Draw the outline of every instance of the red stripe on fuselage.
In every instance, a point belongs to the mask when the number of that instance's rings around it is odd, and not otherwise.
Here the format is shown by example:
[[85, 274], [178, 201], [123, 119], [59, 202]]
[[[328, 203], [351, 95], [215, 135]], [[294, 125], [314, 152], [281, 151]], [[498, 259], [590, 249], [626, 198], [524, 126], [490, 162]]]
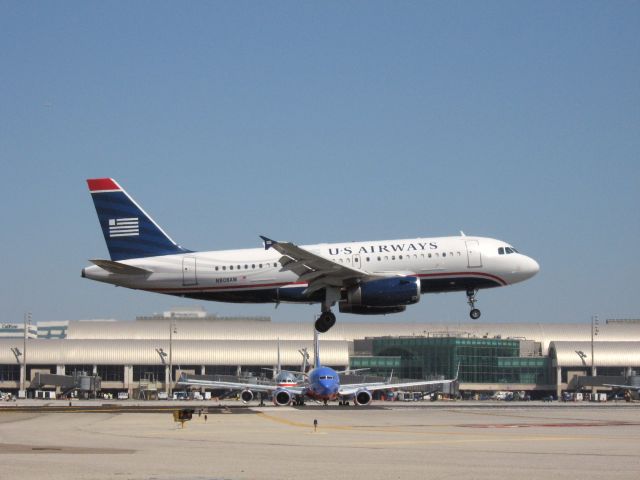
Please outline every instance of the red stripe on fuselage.
[[100, 178], [98, 179], [88, 179], [87, 181], [89, 188], [91, 192], [103, 191], [107, 191], [122, 190], [119, 186], [113, 179], [109, 178]]
[[230, 290], [237, 290], [241, 291], [259, 288], [268, 288], [301, 285], [307, 285], [307, 282], [283, 282], [279, 283], [258, 284], [248, 285], [219, 286], [205, 287], [174, 288], [144, 289], [146, 290], [160, 293], [177, 291], [181, 292], [190, 291], [207, 291]]

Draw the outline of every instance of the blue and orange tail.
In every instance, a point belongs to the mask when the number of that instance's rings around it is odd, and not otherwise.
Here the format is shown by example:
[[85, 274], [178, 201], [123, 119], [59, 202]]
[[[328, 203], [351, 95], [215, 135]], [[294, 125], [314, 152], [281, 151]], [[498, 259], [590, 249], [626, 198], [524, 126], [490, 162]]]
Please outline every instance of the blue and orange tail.
[[87, 180], [107, 246], [112, 260], [116, 261], [144, 257], [157, 256], [190, 252], [175, 243], [155, 222], [125, 191], [115, 180], [108, 178], [100, 178]]

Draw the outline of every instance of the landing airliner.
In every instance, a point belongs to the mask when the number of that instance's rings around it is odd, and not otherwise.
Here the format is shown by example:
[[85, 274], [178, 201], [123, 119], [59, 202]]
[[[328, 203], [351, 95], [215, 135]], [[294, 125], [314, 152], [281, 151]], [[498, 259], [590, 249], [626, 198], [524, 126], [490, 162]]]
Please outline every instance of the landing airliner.
[[460, 236], [323, 244], [299, 246], [289, 242], [279, 242], [261, 235], [265, 248], [197, 252], [186, 249], [175, 243], [114, 179], [108, 178], [87, 180], [111, 259], [90, 260], [95, 265], [82, 269], [82, 277], [124, 287], [203, 300], [244, 303], [321, 303], [321, 312], [314, 326], [320, 332], [326, 332], [335, 324], [336, 318], [331, 309], [337, 302], [340, 312], [358, 314], [385, 314], [401, 312], [409, 305], [417, 303], [423, 293], [462, 291], [466, 292], [472, 320], [480, 317], [480, 311], [475, 306], [478, 289], [507, 286], [531, 278], [539, 271], [538, 263], [503, 241], [490, 238], [467, 236], [461, 232]]
[[240, 396], [244, 403], [251, 401], [255, 392], [270, 393], [276, 406], [283, 406], [293, 404], [304, 405], [304, 399], [311, 399], [317, 401], [322, 401], [325, 405], [330, 401], [338, 400], [340, 405], [348, 405], [351, 399], [355, 405], [368, 405], [373, 397], [372, 392], [382, 390], [388, 390], [431, 385], [452, 383], [457, 381], [458, 373], [454, 379], [440, 380], [419, 380], [411, 382], [392, 383], [388, 382], [372, 382], [356, 384], [341, 385], [339, 375], [350, 371], [337, 371], [329, 367], [323, 366], [320, 361], [318, 332], [314, 329], [314, 349], [315, 355], [314, 368], [308, 372], [307, 380], [303, 384], [285, 386], [281, 385], [249, 385], [245, 383], [234, 382], [214, 381], [182, 375], [176, 384], [193, 387], [235, 390], [241, 390]]

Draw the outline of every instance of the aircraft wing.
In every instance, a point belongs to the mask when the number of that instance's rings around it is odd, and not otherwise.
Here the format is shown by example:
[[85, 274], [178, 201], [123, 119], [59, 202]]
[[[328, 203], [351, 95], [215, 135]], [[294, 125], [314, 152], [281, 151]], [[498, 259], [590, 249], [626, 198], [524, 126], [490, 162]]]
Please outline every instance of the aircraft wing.
[[631, 390], [635, 390], [640, 392], [640, 385], [625, 385], [607, 384], [603, 384], [603, 386], [621, 389]]
[[[212, 380], [198, 379], [186, 377], [181, 377], [176, 383], [179, 385], [183, 385], [197, 387], [202, 387], [225, 390], [250, 390], [253, 392], [262, 392], [266, 393], [273, 392], [283, 388], [273, 384], [256, 384], [239, 382], [216, 381]], [[296, 394], [303, 394], [303, 387], [286, 387], [285, 389], [290, 392]]]
[[342, 287], [346, 284], [355, 283], [358, 279], [373, 278], [371, 274], [357, 268], [343, 265], [309, 251], [289, 242], [280, 242], [261, 236], [266, 249], [272, 248], [283, 255], [279, 260], [282, 267], [280, 271], [293, 271], [301, 281], [307, 282], [308, 286], [304, 293], [309, 294], [326, 287]]
[[420, 386], [452, 383], [458, 379], [449, 379], [447, 380], [437, 380], [421, 381], [398, 383], [372, 383], [354, 384], [341, 386], [338, 394], [342, 396], [348, 396], [356, 394], [359, 390], [364, 389], [371, 391], [384, 390]]

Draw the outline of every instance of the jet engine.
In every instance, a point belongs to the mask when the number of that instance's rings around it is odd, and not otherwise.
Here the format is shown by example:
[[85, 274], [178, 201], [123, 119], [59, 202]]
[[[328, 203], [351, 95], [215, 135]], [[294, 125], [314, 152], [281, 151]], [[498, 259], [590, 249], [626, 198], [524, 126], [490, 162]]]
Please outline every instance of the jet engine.
[[243, 390], [240, 395], [241, 399], [245, 404], [253, 400], [254, 396], [252, 391], [250, 390]]
[[364, 406], [368, 405], [371, 401], [372, 400], [372, 396], [371, 392], [365, 389], [364, 389], [357, 391], [354, 398], [356, 405], [360, 405]]
[[403, 277], [397, 276], [364, 282], [347, 290], [346, 295], [346, 303], [351, 306], [397, 308], [401, 306], [417, 303], [420, 299], [421, 284], [419, 277], [409, 276]]
[[273, 396], [273, 401], [276, 406], [285, 406], [290, 404], [292, 399], [291, 394], [286, 390], [282, 389], [276, 391]]

